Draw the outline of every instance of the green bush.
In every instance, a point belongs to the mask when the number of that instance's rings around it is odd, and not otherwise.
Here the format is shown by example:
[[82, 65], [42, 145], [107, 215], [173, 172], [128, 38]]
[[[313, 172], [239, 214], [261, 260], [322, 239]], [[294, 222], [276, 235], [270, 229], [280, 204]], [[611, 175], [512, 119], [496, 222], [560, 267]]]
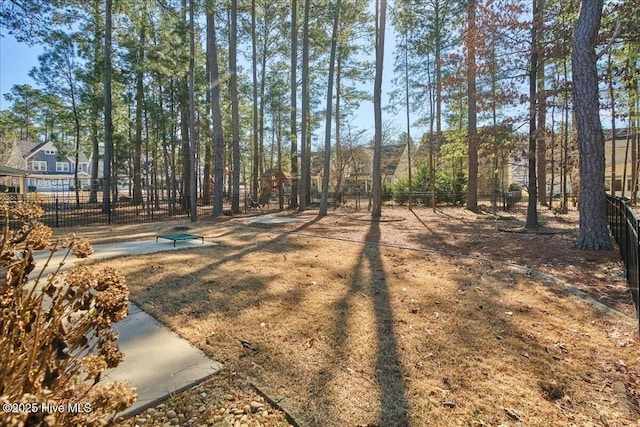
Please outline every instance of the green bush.
[[[459, 170], [454, 179], [447, 173], [441, 170], [436, 170], [435, 177], [435, 184], [436, 202], [440, 204], [462, 204], [466, 199], [467, 179], [463, 172]], [[413, 186], [412, 190], [416, 195], [415, 200], [425, 205], [429, 205], [431, 201], [431, 194], [429, 170], [427, 164], [422, 164], [417, 167], [415, 174], [412, 177]]]
[[408, 202], [409, 194], [409, 184], [408, 180], [399, 180], [392, 188], [392, 195], [394, 202], [399, 203], [397, 204], [403, 205]]
[[523, 186], [518, 183], [511, 183], [508, 188], [509, 188], [504, 200], [505, 208], [508, 209], [512, 207], [516, 204], [522, 200], [522, 192]]
[[[23, 203], [10, 205], [6, 198], [0, 198], [0, 207], [5, 217], [19, 221], [23, 224], [17, 231], [10, 231], [7, 220], [4, 225], [0, 249], [0, 273], [4, 279], [0, 284], [0, 393], [1, 403], [20, 405], [31, 410], [9, 411], [4, 413], [3, 425], [65, 426], [70, 425], [94, 426], [105, 425], [113, 419], [114, 415], [130, 406], [135, 401], [135, 393], [126, 383], [116, 382], [105, 384], [100, 382], [101, 373], [106, 369], [115, 367], [121, 362], [122, 355], [116, 343], [117, 335], [112, 327], [113, 323], [124, 319], [127, 314], [128, 291], [124, 277], [109, 267], [99, 270], [79, 264], [62, 273], [59, 266], [52, 274], [43, 274], [49, 263], [35, 267], [34, 251], [46, 249], [52, 254], [58, 250], [65, 251], [65, 259], [72, 255], [83, 259], [94, 251], [85, 240], [76, 238], [52, 241], [52, 230], [37, 220], [44, 213], [40, 207]], [[44, 403], [55, 405], [79, 404], [85, 412], [63, 411], [56, 413], [41, 410]]]
[[385, 184], [383, 185], [382, 194], [382, 201], [389, 201], [393, 199], [393, 190], [394, 186], [390, 184]]

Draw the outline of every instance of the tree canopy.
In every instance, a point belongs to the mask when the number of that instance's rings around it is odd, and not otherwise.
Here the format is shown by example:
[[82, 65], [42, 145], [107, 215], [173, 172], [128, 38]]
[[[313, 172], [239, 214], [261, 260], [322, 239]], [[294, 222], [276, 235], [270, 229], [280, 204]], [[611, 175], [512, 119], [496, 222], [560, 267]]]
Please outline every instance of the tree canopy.
[[[131, 181], [134, 200], [141, 203], [152, 187], [162, 189], [177, 208], [188, 209], [188, 197], [204, 197], [218, 215], [222, 213], [221, 197], [231, 196], [234, 210], [240, 210], [240, 187], [263, 201], [275, 190], [265, 184], [266, 175], [276, 169], [291, 177], [277, 192], [294, 208], [307, 208], [316, 185], [322, 194], [342, 194], [355, 172], [344, 155], [351, 134], [366, 133], [362, 141], [375, 141], [375, 153], [399, 141], [381, 129], [404, 128], [414, 141], [412, 160], [421, 167], [435, 205], [437, 176], [455, 182], [459, 173], [465, 175], [469, 209], [489, 199], [494, 209], [512, 185], [521, 185], [537, 202], [528, 209], [557, 208], [562, 212], [587, 189], [580, 167], [595, 153], [580, 159], [580, 118], [573, 114], [582, 84], [576, 77], [572, 55], [580, 2], [504, 0], [465, 2], [457, 0], [398, 1], [390, 3], [386, 46], [392, 46], [393, 65], [376, 71], [375, 43], [381, 36], [380, 15], [386, 4], [364, 0], [313, 0], [282, 2], [263, 0], [170, 0], [161, 2], [130, 0], [112, 5], [111, 49], [105, 49], [108, 8], [101, 1], [49, 0], [0, 0], [0, 26], [23, 43], [42, 45], [44, 53], [31, 75], [34, 81], [9, 88], [3, 95], [10, 106], [0, 113], [0, 138], [5, 148], [19, 141], [55, 141], [73, 154], [81, 151], [91, 158], [93, 179], [108, 178], [110, 191], [123, 179]], [[635, 2], [603, 1], [603, 19], [591, 39], [596, 58], [598, 117], [606, 117], [611, 128], [626, 129], [630, 139], [637, 138], [640, 7]], [[629, 167], [628, 185], [618, 185], [622, 172], [617, 159], [597, 190], [638, 187], [637, 167]], [[311, 160], [320, 148], [331, 164], [319, 169]], [[103, 162], [108, 161], [107, 176], [98, 176], [98, 161]], [[370, 104], [379, 97], [380, 112]], [[105, 99], [107, 81], [112, 97]]]

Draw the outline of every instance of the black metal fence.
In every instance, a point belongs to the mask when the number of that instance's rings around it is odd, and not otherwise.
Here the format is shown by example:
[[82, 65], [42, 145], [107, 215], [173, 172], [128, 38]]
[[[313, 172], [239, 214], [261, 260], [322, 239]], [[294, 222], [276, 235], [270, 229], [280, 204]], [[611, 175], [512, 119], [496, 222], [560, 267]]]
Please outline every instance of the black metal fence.
[[[19, 203], [25, 201], [39, 206], [43, 209], [44, 213], [40, 220], [47, 225], [54, 228], [98, 225], [143, 223], [175, 219], [190, 219], [189, 199], [172, 199], [162, 198], [137, 202], [128, 197], [121, 197], [111, 202], [109, 208], [105, 209], [101, 200], [89, 200], [89, 193], [83, 192], [78, 202], [73, 195], [58, 195], [28, 194], [24, 196], [17, 194], [8, 197], [9, 203]], [[280, 210], [278, 201], [269, 200], [263, 204], [253, 204], [247, 197], [240, 199], [240, 210], [245, 213], [265, 213]], [[211, 201], [197, 200], [197, 218], [206, 217], [212, 215], [212, 205]], [[0, 211], [0, 227], [9, 221], [11, 228], [19, 227], [18, 223], [9, 218], [5, 218]], [[225, 200], [222, 208], [230, 213], [231, 207], [229, 200]]]
[[627, 281], [637, 313], [639, 325], [640, 327], [640, 303], [639, 296], [640, 274], [640, 258], [639, 225], [638, 218], [626, 198], [607, 196], [607, 204], [608, 220], [611, 231], [620, 249], [621, 256], [623, 260], [625, 268]]
[[[120, 196], [112, 200], [109, 209], [104, 209], [100, 194], [92, 201], [88, 191], [82, 191], [77, 202], [73, 192], [55, 193], [29, 193], [25, 194], [7, 193], [2, 196], [8, 199], [10, 203], [25, 201], [41, 206], [44, 211], [43, 222], [53, 228], [99, 225], [144, 223], [174, 219], [188, 219], [190, 215], [188, 199], [160, 197], [143, 197], [143, 201], [136, 203], [130, 196]], [[240, 198], [240, 210], [244, 213], [258, 214], [278, 211], [289, 208], [290, 201], [289, 194], [283, 194], [282, 205], [276, 192], [268, 197], [261, 197], [260, 203], [253, 201], [248, 193], [241, 191]], [[515, 213], [526, 212], [528, 202], [525, 194], [510, 192], [500, 196], [478, 195], [478, 201], [485, 206]], [[329, 207], [337, 207], [341, 206], [358, 209], [371, 209], [370, 193], [331, 193], [327, 196]], [[437, 194], [436, 199], [439, 206], [462, 206], [464, 202], [460, 195], [443, 193]], [[197, 218], [210, 216], [212, 212], [212, 201], [197, 200]], [[430, 195], [423, 193], [413, 192], [413, 204], [428, 205], [430, 201]], [[399, 206], [408, 206], [408, 199], [397, 199], [388, 194], [386, 203]], [[561, 200], [550, 200], [548, 205], [538, 207], [558, 209], [561, 205]], [[320, 202], [320, 195], [312, 191], [309, 202], [314, 205]], [[226, 198], [222, 206], [227, 213], [231, 211], [230, 201]], [[0, 211], [0, 226], [7, 220]], [[569, 210], [575, 209], [569, 203]], [[16, 222], [12, 227], [19, 226]]]

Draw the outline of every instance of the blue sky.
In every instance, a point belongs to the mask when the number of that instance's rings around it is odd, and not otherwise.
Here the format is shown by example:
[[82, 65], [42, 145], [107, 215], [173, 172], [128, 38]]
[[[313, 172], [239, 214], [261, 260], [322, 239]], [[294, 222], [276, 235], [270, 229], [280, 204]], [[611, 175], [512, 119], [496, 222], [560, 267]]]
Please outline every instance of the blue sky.
[[31, 69], [38, 64], [38, 55], [42, 54], [42, 50], [39, 46], [31, 47], [22, 43], [18, 43], [13, 36], [7, 34], [3, 31], [0, 40], [0, 95], [0, 110], [8, 108], [9, 104], [4, 98], [4, 94], [9, 92], [14, 85], [27, 84], [35, 85], [34, 81], [28, 74]]

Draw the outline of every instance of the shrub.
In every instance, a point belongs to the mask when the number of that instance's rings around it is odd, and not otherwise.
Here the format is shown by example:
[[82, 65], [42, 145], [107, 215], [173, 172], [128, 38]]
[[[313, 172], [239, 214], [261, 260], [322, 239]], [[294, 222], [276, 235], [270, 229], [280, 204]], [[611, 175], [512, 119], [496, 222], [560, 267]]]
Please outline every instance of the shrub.
[[409, 192], [409, 185], [408, 180], [399, 180], [392, 188], [392, 193], [394, 202], [399, 203], [397, 204], [403, 205], [408, 202]]
[[508, 191], [522, 191], [523, 187], [522, 184], [518, 183], [510, 183], [508, 189]]
[[385, 201], [389, 201], [393, 199], [393, 185], [388, 184], [384, 184], [382, 189], [382, 193], [381, 197], [383, 202]]
[[[435, 183], [436, 203], [441, 204], [463, 204], [466, 198], [467, 179], [462, 171], [458, 171], [453, 179], [448, 173], [438, 168], [435, 172]], [[428, 206], [431, 202], [431, 194], [430, 177], [428, 165], [423, 163], [418, 166], [415, 173], [412, 178], [413, 186], [413, 190], [416, 195], [416, 200]]]
[[[0, 207], [6, 220], [2, 233], [0, 251], [0, 311], [0, 399], [5, 407], [3, 425], [38, 425], [45, 426], [74, 425], [93, 426], [109, 424], [116, 413], [125, 409], [135, 401], [135, 392], [125, 383], [100, 383], [101, 374], [105, 369], [117, 366], [123, 357], [115, 342], [117, 336], [112, 327], [113, 323], [124, 319], [127, 314], [128, 291], [124, 277], [108, 267], [99, 271], [87, 266], [77, 265], [62, 273], [60, 263], [51, 274], [44, 274], [52, 258], [36, 270], [33, 251], [45, 249], [52, 253], [64, 250], [64, 260], [71, 256], [83, 258], [92, 253], [93, 249], [85, 240], [76, 237], [52, 241], [52, 230], [37, 220], [44, 213], [39, 206], [21, 203], [10, 206], [6, 199], [0, 199]], [[19, 221], [23, 225], [15, 231], [9, 230], [9, 217]], [[65, 408], [59, 411], [46, 410], [52, 407]]]
[[508, 188], [508, 192], [504, 195], [504, 208], [509, 209], [522, 200], [522, 192], [523, 186], [518, 183], [511, 183]]

